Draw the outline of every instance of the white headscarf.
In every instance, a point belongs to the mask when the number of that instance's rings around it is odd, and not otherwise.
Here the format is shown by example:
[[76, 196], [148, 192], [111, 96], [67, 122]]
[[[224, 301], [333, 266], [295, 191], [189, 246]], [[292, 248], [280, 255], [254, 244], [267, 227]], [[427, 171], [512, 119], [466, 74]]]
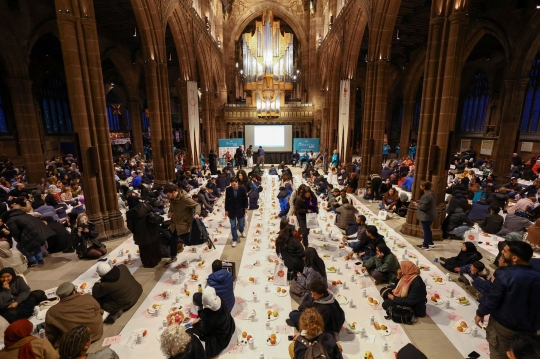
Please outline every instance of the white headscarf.
[[216, 295], [216, 291], [213, 287], [207, 286], [203, 291], [202, 298], [203, 308], [208, 308], [213, 311], [217, 311], [221, 306], [221, 299]]

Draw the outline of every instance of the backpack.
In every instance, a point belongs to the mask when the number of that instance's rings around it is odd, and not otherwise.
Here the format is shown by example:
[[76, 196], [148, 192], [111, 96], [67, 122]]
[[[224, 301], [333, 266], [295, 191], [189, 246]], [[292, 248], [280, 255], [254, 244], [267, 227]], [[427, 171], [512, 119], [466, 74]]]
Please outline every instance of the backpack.
[[186, 246], [190, 246], [202, 244], [206, 242], [209, 249], [215, 248], [215, 247], [203, 221], [199, 218], [193, 218], [190, 234], [189, 240], [184, 243]]
[[304, 345], [307, 349], [304, 355], [304, 359], [329, 359], [330, 357], [325, 349], [322, 345], [322, 337], [325, 333], [322, 333], [311, 342], [306, 338], [302, 336], [298, 339], [300, 343]]

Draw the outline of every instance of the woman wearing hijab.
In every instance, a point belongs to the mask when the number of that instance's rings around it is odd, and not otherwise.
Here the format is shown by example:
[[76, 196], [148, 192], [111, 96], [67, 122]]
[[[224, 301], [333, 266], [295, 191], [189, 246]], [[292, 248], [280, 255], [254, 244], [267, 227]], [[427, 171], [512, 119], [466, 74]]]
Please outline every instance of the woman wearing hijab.
[[540, 219], [537, 219], [534, 225], [528, 227], [527, 230], [528, 235], [527, 236], [527, 240], [533, 247], [537, 246], [536, 247], [540, 246]]
[[397, 306], [404, 306], [413, 309], [416, 317], [424, 317], [426, 314], [426, 309], [427, 295], [426, 286], [420, 275], [420, 269], [411, 261], [405, 260], [400, 263], [400, 270], [398, 270], [397, 277], [399, 281], [395, 289], [390, 292], [386, 292], [383, 296], [384, 300], [382, 306], [388, 313], [390, 307]]
[[309, 245], [308, 238], [310, 230], [307, 226], [307, 217], [306, 217], [308, 213], [318, 213], [318, 209], [316, 196], [313, 193], [310, 188], [306, 186], [304, 189], [302, 196], [298, 196], [295, 201], [295, 210], [300, 228], [302, 236], [302, 242], [305, 248]]
[[305, 295], [309, 292], [309, 285], [314, 279], [318, 279], [323, 278], [322, 274], [324, 274], [324, 279], [326, 279], [326, 271], [324, 263], [317, 253], [315, 249], [311, 247], [308, 247], [305, 252], [305, 258], [304, 256], [305, 265], [302, 272], [297, 272], [297, 276], [295, 280], [293, 280], [297, 283], [292, 283], [290, 291], [298, 297], [301, 301]]
[[326, 272], [326, 268], [324, 262], [319, 256], [317, 252], [314, 248], [310, 247], [308, 247], [305, 252], [305, 259], [304, 257], [305, 266], [313, 269], [317, 272], [318, 272], [321, 277], [326, 279], [327, 275]]
[[14, 270], [10, 267], [0, 270], [0, 281], [3, 289], [0, 292], [0, 316], [4, 317], [8, 322], [12, 323], [25, 317], [27, 318], [31, 316], [32, 311], [30, 311], [30, 315], [26, 316], [21, 312], [27, 309], [25, 305], [21, 306], [21, 303], [27, 300], [30, 295], [31, 290], [23, 278], [16, 275]]
[[362, 269], [363, 272], [368, 271], [371, 276], [375, 279], [375, 284], [377, 285], [384, 281], [391, 283], [397, 278], [397, 273], [400, 268], [399, 262], [397, 260], [385, 243], [379, 243], [376, 247], [376, 255], [364, 262]]
[[304, 263], [303, 258], [305, 255], [304, 248], [300, 242], [294, 237], [294, 233], [295, 229], [294, 226], [288, 224], [287, 220], [282, 220], [280, 224], [281, 230], [276, 240], [276, 254], [282, 258], [288, 270], [290, 278], [294, 277], [297, 272], [302, 272], [304, 268]]
[[67, 253], [74, 252], [72, 245], [71, 235], [66, 229], [63, 225], [55, 221], [54, 218], [49, 216], [50, 217], [41, 217], [42, 222], [55, 232], [58, 236], [50, 238], [47, 242], [48, 245], [47, 250], [50, 254], [61, 252]]
[[59, 358], [59, 354], [53, 347], [51, 343], [46, 339], [36, 337], [32, 335], [33, 329], [33, 324], [25, 318], [14, 322], [8, 326], [4, 334], [4, 347], [0, 352], [0, 359], [55, 359]]
[[202, 293], [202, 297], [195, 292], [193, 299], [195, 304], [203, 309], [198, 311], [199, 317], [193, 321], [193, 333], [197, 335], [201, 341], [205, 341], [205, 350], [207, 358], [212, 358], [220, 354], [228, 345], [236, 329], [234, 320], [228, 310], [226, 302], [216, 295], [214, 287], [206, 287]]
[[439, 261], [443, 267], [450, 271], [454, 272], [454, 269], [458, 267], [462, 267], [466, 265], [482, 259], [482, 255], [477, 249], [475, 245], [471, 242], [466, 242], [462, 244], [460, 253], [455, 257], [448, 258], [440, 257]]
[[126, 212], [127, 224], [128, 229], [132, 232], [134, 241], [139, 247], [141, 260], [145, 268], [154, 268], [161, 260], [161, 251], [157, 240], [160, 228], [160, 223], [152, 223], [147, 220], [149, 214], [157, 212], [147, 203], [143, 202], [139, 202], [133, 206], [129, 201], [137, 197], [128, 197], [128, 203], [130, 209]]

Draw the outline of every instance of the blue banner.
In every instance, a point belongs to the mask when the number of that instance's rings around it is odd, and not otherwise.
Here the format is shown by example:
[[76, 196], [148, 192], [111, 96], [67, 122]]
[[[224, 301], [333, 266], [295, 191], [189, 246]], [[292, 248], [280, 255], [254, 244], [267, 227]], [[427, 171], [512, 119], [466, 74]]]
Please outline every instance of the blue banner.
[[299, 153], [303, 153], [306, 151], [310, 152], [311, 151], [318, 153], [319, 151], [319, 145], [320, 139], [318, 138], [295, 138], [293, 141], [294, 148], [293, 149], [294, 151], [298, 150]]
[[229, 148], [232, 147], [236, 147], [243, 146], [244, 144], [244, 139], [242, 138], [233, 138], [231, 139], [218, 139], [218, 147], [225, 147]]

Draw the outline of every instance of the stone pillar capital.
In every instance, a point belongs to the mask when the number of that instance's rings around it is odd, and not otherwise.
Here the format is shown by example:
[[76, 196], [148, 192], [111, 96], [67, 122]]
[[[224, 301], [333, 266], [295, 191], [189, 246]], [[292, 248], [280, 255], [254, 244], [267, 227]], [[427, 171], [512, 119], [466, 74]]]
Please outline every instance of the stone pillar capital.
[[152, 59], [150, 59], [144, 62], [146, 63], [144, 64], [145, 68], [154, 69], [152, 68], [157, 68], [158, 65], [156, 61]]

